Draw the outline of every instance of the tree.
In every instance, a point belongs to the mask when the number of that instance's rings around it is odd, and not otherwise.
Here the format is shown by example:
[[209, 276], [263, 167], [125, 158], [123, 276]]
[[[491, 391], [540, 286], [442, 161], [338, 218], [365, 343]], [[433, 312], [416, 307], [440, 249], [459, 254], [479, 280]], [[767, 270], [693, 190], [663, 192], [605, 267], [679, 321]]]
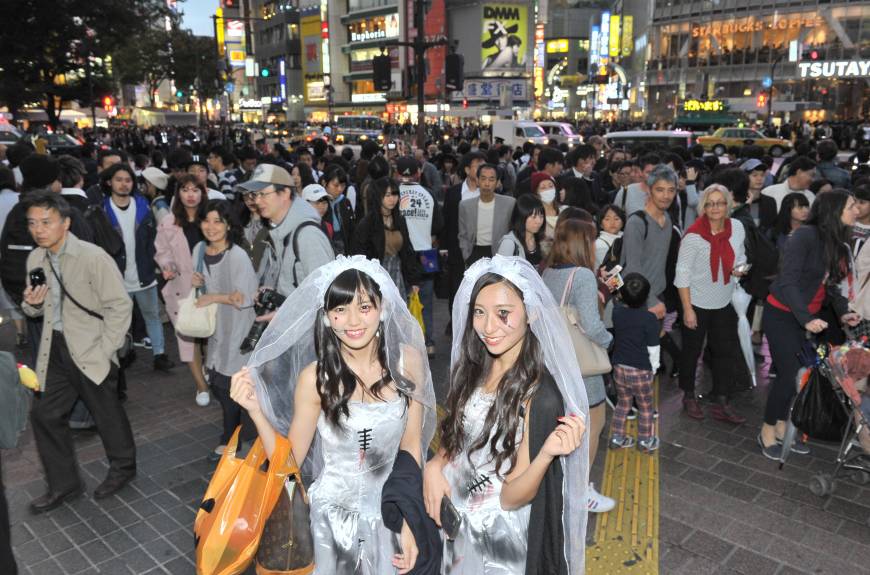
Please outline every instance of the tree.
[[210, 37], [194, 36], [190, 31], [186, 30], [173, 35], [174, 70], [176, 85], [186, 90], [195, 90], [201, 101], [216, 97], [222, 92], [222, 84], [218, 82], [218, 59], [215, 49], [214, 39]]
[[113, 66], [115, 70], [115, 77], [123, 84], [144, 84], [148, 90], [149, 101], [152, 107], [155, 103], [155, 96], [161, 82], [168, 78], [172, 70], [171, 34], [159, 26], [151, 26], [143, 29], [141, 33], [120, 47], [113, 55]]
[[[63, 101], [77, 100], [91, 106], [91, 91], [106, 90], [110, 77], [108, 56], [124, 45], [150, 23], [162, 21], [170, 12], [163, 0], [32, 0], [24, 2], [12, 0], [0, 0], [0, 21], [8, 23], [0, 37], [0, 99], [17, 118], [25, 105], [39, 105], [45, 110], [51, 127], [57, 127]], [[94, 90], [88, 88], [88, 70]]]

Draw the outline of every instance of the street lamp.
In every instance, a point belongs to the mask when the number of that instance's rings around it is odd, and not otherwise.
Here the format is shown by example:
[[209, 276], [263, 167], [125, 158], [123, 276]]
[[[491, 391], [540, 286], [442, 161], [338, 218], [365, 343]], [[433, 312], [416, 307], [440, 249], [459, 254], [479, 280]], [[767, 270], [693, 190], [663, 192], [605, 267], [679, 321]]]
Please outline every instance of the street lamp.
[[768, 130], [769, 132], [773, 125], [772, 110], [772, 104], [774, 88], [775, 69], [777, 64], [784, 58], [786, 54], [785, 52], [781, 52], [775, 59], [771, 65], [770, 76], [770, 82], [769, 93], [767, 99], [767, 117]]

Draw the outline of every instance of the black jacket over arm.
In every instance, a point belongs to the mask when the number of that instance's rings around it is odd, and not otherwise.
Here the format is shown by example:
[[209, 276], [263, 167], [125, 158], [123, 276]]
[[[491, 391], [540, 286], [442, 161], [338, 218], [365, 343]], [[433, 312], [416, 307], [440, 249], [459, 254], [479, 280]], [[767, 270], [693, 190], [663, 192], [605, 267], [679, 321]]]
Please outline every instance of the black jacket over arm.
[[393, 532], [400, 533], [403, 521], [407, 521], [409, 527], [415, 538], [419, 553], [414, 569], [410, 573], [414, 575], [436, 575], [440, 573], [443, 547], [439, 529], [426, 512], [422, 491], [422, 471], [414, 458], [406, 451], [400, 450], [394, 463], [393, 469], [382, 490], [381, 511], [385, 526]]
[[[360, 254], [382, 262], [385, 255], [385, 228], [382, 216], [376, 212], [371, 212], [357, 224], [353, 237], [347, 239], [350, 241], [348, 253], [352, 255]], [[394, 216], [393, 221], [402, 237], [402, 247], [398, 255], [400, 259], [402, 273], [407, 289], [411, 286], [420, 284], [422, 273], [422, 268], [411, 243], [406, 220], [399, 214]]]
[[[824, 280], [826, 272], [824, 248], [817, 226], [805, 225], [794, 231], [788, 240], [781, 262], [780, 272], [770, 288], [771, 294], [780, 302], [789, 308], [802, 327], [815, 317], [808, 311], [808, 305]], [[838, 286], [826, 286], [827, 298], [838, 318], [848, 312], [848, 300], [839, 291]]]
[[[567, 575], [568, 571], [565, 555], [565, 544], [562, 524], [563, 502], [563, 473], [561, 461], [557, 459], [551, 463], [531, 504], [529, 521], [526, 575]], [[537, 456], [547, 438], [558, 425], [557, 418], [566, 415], [563, 399], [553, 378], [549, 373], [545, 373], [531, 401], [529, 451], [530, 461]]]

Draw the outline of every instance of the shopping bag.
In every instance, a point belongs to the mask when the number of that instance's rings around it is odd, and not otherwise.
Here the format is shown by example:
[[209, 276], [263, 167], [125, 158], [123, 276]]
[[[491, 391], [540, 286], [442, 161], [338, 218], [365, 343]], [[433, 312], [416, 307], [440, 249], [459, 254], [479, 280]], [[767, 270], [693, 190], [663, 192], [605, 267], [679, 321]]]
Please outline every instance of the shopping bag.
[[271, 459], [267, 459], [265, 450], [259, 437], [254, 443], [244, 461], [235, 459], [239, 430], [237, 429], [220, 461], [195, 519], [196, 565], [197, 575], [238, 575], [246, 569], [255, 556], [265, 523], [275, 506], [290, 472], [289, 455], [289, 442], [277, 442]]
[[423, 306], [419, 297], [419, 293], [414, 292], [409, 297], [408, 307], [411, 314], [418, 322], [425, 336], [425, 328], [422, 314]]
[[[314, 571], [314, 557], [313, 540], [310, 528], [310, 509], [308, 497], [302, 481], [300, 470], [290, 452], [290, 474], [281, 492], [277, 503], [265, 525], [256, 557], [256, 574], [261, 575], [308, 575]], [[277, 441], [287, 441], [283, 437]]]
[[841, 441], [848, 419], [848, 413], [843, 409], [840, 401], [831, 383], [821, 372], [819, 368], [812, 368], [806, 371], [806, 380], [794, 401], [791, 413], [791, 420], [795, 427], [812, 438], [825, 441]]

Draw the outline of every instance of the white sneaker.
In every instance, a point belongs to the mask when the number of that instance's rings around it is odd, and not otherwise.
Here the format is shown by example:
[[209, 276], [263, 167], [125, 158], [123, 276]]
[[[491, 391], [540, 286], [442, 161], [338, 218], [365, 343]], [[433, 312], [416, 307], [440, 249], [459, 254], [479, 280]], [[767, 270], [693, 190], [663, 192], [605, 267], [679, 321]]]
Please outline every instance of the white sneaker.
[[587, 508], [589, 512], [598, 513], [605, 513], [611, 510], [615, 507], [615, 500], [599, 493], [594, 489], [594, 484], [590, 482], [587, 488]]
[[210, 403], [210, 395], [208, 391], [202, 391], [196, 393], [196, 401], [197, 405], [201, 407], [207, 407]]

